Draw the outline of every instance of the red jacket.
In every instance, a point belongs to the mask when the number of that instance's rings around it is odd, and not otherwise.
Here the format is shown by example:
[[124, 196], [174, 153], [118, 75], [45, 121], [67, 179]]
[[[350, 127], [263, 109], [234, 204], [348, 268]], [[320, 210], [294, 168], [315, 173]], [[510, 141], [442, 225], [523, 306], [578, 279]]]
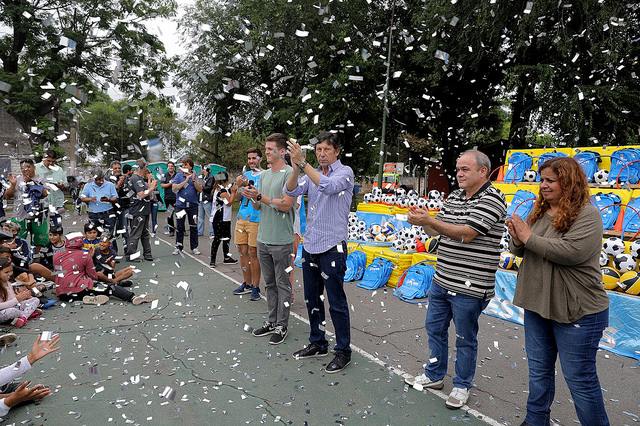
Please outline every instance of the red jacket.
[[95, 269], [92, 257], [89, 253], [82, 250], [84, 239], [83, 235], [79, 233], [68, 234], [65, 244], [65, 250], [54, 254], [53, 260], [56, 288], [55, 292], [57, 296], [64, 294], [77, 293], [85, 289], [92, 289], [94, 281], [98, 279]]

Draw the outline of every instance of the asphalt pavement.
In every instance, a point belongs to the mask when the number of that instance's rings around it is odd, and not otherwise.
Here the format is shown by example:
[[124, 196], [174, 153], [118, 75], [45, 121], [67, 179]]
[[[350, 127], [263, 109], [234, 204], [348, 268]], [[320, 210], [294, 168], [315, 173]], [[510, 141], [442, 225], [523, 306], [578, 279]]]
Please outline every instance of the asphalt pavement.
[[[456, 350], [450, 349], [449, 370], [443, 391], [417, 391], [404, 385], [402, 375], [420, 374], [429, 357], [424, 323], [427, 301], [413, 304], [400, 301], [388, 286], [374, 291], [360, 289], [352, 283], [345, 284], [351, 311], [352, 343], [355, 349], [352, 364], [339, 374], [326, 374], [323, 369], [332, 357], [297, 361], [290, 355], [307, 343], [308, 335], [300, 269], [295, 268], [293, 315], [285, 343], [277, 346], [268, 345], [267, 338], [254, 338], [247, 330], [260, 326], [266, 317], [266, 300], [251, 302], [247, 296], [234, 296], [231, 291], [243, 280], [239, 265], [220, 265], [214, 270], [208, 267], [210, 242], [207, 236], [199, 237], [202, 255], [194, 256], [186, 249], [183, 256], [171, 256], [174, 241], [168, 235], [158, 234], [152, 244], [155, 261], [137, 264], [135, 293], [152, 292], [158, 296], [158, 303], [133, 306], [114, 299], [102, 307], [59, 303], [41, 318], [18, 331], [20, 338], [0, 354], [7, 365], [27, 353], [36, 335], [45, 330], [62, 334], [62, 350], [38, 362], [23, 378], [51, 386], [53, 393], [39, 404], [15, 408], [5, 418], [6, 424], [112, 424], [205, 424], [278, 423], [299, 424], [423, 424], [446, 425], [459, 422], [519, 425], [524, 420], [527, 394], [527, 368], [523, 327], [483, 314], [480, 319], [478, 366], [468, 406], [461, 410], [447, 410], [443, 403], [450, 390]], [[598, 351], [598, 368], [609, 417], [612, 425], [634, 424], [640, 420], [640, 362], [605, 351]], [[551, 416], [557, 424], [570, 425], [578, 420], [558, 363], [557, 389]], [[69, 216], [64, 219], [66, 232], [80, 229], [87, 217]], [[450, 348], [454, 348], [455, 330], [450, 328]], [[159, 223], [164, 225], [164, 214], [160, 213]], [[329, 320], [327, 330], [333, 330]]]

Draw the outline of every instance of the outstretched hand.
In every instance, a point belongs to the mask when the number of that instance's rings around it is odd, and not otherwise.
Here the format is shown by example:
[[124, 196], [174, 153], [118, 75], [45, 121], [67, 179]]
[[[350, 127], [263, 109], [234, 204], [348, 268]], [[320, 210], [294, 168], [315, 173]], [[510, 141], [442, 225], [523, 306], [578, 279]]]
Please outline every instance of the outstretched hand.
[[31, 388], [27, 388], [30, 382], [29, 381], [25, 381], [12, 393], [4, 399], [5, 406], [12, 407], [22, 402], [32, 400], [43, 398], [51, 393], [50, 389], [40, 384], [36, 385]]
[[49, 354], [53, 353], [61, 348], [61, 346], [55, 347], [60, 341], [60, 336], [58, 335], [54, 336], [51, 340], [43, 341], [40, 340], [40, 334], [36, 339], [36, 340], [33, 344], [30, 352], [27, 356], [28, 361], [32, 365], [37, 361], [42, 358]]

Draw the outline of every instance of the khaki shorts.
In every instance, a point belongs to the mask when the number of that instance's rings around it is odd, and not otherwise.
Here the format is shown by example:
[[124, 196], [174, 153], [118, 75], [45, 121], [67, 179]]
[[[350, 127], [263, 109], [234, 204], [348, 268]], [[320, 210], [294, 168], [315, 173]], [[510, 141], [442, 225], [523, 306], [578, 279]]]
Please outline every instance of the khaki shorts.
[[258, 222], [252, 222], [241, 219], [237, 219], [235, 230], [235, 245], [245, 244], [251, 247], [257, 247]]

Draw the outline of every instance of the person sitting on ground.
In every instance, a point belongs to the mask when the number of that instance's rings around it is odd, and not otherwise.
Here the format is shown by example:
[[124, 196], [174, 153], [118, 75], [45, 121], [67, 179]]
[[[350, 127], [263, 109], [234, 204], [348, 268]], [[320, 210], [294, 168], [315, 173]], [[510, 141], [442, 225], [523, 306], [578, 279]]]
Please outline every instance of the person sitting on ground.
[[101, 239], [100, 240], [101, 233], [93, 222], [89, 222], [84, 224], [84, 231], [83, 250], [88, 252], [92, 248], [96, 249], [99, 247]]
[[54, 254], [54, 268], [56, 287], [56, 295], [62, 300], [70, 301], [81, 300], [86, 304], [105, 304], [109, 299], [108, 294], [136, 305], [155, 300], [155, 296], [150, 293], [143, 296], [137, 296], [133, 293], [116, 284], [106, 283], [106, 290], [102, 291], [94, 288], [95, 283], [99, 278], [93, 263], [93, 255], [96, 248], [91, 248], [88, 253], [82, 250], [84, 239], [82, 233], [76, 232], [67, 235], [65, 244], [66, 250]]
[[[52, 281], [51, 271], [36, 263], [31, 264], [33, 265], [37, 265], [39, 272], [34, 272], [28, 269], [20, 267], [13, 264], [13, 274], [9, 281], [15, 283], [14, 292], [21, 291], [25, 289], [31, 290], [34, 296], [38, 297], [40, 301], [38, 308], [43, 309], [49, 308], [55, 304], [55, 300], [51, 300], [42, 294], [47, 288], [46, 284], [37, 282], [34, 275], [36, 273], [43, 272], [45, 279]], [[3, 257], [10, 261], [12, 260], [10, 248], [0, 244], [0, 257]]]
[[129, 287], [133, 285], [133, 281], [129, 279], [133, 274], [133, 268], [127, 267], [120, 270], [115, 270], [117, 252], [111, 243], [113, 237], [109, 233], [102, 234], [98, 248], [94, 250], [93, 261], [96, 271], [100, 281], [118, 285], [122, 287]]
[[22, 267], [27, 267], [33, 260], [31, 248], [28, 242], [25, 239], [18, 237], [22, 227], [17, 222], [7, 221], [2, 224], [3, 230], [12, 234], [14, 238], [15, 248], [11, 249], [13, 250], [14, 263], [15, 263]]
[[41, 315], [42, 311], [37, 308], [41, 301], [38, 298], [33, 296], [32, 290], [26, 289], [20, 291], [16, 294], [13, 288], [14, 286], [11, 280], [13, 273], [13, 266], [10, 260], [5, 257], [0, 257], [0, 322], [6, 322], [10, 321], [12, 325], [18, 328], [27, 324], [28, 319]]
[[60, 341], [59, 335], [55, 335], [49, 340], [41, 340], [40, 336], [37, 337], [29, 353], [13, 364], [0, 369], [0, 418], [8, 414], [10, 409], [21, 403], [40, 400], [51, 393], [50, 387], [40, 384], [27, 388], [31, 381], [25, 381], [21, 384], [12, 381], [31, 369], [35, 362], [50, 354], [60, 349], [60, 346], [55, 347]]
[[0, 231], [0, 255], [10, 260], [13, 264], [15, 281], [19, 281], [29, 288], [33, 287], [37, 284], [34, 275], [28, 267], [29, 265], [24, 262], [20, 257], [16, 257], [14, 250], [16, 246], [13, 236], [5, 231]]
[[51, 271], [53, 270], [53, 257], [56, 252], [64, 250], [64, 229], [60, 226], [51, 226], [49, 232], [49, 242], [41, 249], [40, 256], [37, 263], [33, 263], [29, 266], [32, 271], [41, 275], [39, 272], [33, 270], [33, 265], [39, 265]]

